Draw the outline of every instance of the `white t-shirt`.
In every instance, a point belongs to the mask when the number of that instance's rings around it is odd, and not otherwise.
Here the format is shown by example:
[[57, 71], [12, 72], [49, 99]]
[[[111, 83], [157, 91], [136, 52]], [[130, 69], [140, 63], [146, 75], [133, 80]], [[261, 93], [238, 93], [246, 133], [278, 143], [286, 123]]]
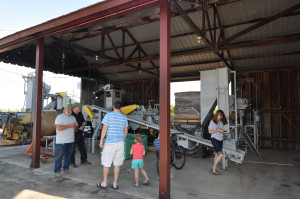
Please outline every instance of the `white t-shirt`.
[[[224, 130], [224, 125], [222, 121], [217, 124], [214, 123], [213, 120], [211, 120], [208, 128], [213, 131], [220, 130]], [[211, 138], [214, 138], [220, 141], [223, 141], [223, 134], [219, 132], [211, 134]]]
[[[64, 130], [57, 130], [56, 128], [56, 144], [59, 144], [70, 143], [74, 142], [74, 127], [71, 127]], [[55, 125], [61, 125], [63, 126], [71, 124], [76, 122], [76, 121], [75, 117], [71, 115], [69, 116], [63, 113], [57, 116], [55, 121]]]

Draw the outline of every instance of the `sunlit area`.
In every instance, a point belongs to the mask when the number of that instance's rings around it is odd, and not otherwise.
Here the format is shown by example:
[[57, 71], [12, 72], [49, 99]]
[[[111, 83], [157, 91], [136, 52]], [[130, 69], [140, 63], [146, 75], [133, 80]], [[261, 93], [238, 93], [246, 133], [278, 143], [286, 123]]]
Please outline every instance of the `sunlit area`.
[[[6, 97], [2, 97], [0, 100], [0, 109], [2, 112], [9, 111], [13, 112], [24, 111], [26, 110], [26, 97], [33, 94], [34, 90], [34, 82], [31, 78], [35, 77], [35, 70], [33, 69], [15, 65], [7, 64], [0, 62], [0, 88], [3, 93]], [[64, 92], [78, 102], [80, 101], [80, 93], [81, 83], [80, 78], [65, 75], [57, 74], [50, 72], [45, 71], [43, 74], [43, 83], [45, 94], [44, 106], [51, 102], [50, 94], [55, 94], [59, 92]]]
[[174, 106], [176, 105], [175, 102], [175, 93], [195, 91], [199, 91], [200, 93], [200, 89], [201, 85], [200, 81], [186, 81], [184, 82], [172, 82], [170, 85], [170, 94], [171, 92], [170, 100], [170, 104]]
[[13, 199], [65, 199], [67, 198], [59, 197], [60, 196], [55, 196], [39, 192], [31, 190], [25, 189], [23, 190], [14, 197]]

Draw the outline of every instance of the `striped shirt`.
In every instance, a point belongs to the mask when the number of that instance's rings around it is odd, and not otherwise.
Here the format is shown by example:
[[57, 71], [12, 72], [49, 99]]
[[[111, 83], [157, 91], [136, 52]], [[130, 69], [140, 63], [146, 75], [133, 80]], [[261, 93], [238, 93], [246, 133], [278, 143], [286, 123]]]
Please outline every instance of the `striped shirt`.
[[128, 126], [128, 122], [127, 117], [120, 112], [115, 112], [115, 111], [107, 114], [106, 114], [102, 121], [102, 124], [104, 124], [108, 126], [107, 132], [106, 135], [106, 143], [116, 143], [124, 141], [125, 137], [124, 127]]
[[155, 139], [153, 144], [154, 144], [156, 150], [159, 151], [160, 140], [159, 139]]

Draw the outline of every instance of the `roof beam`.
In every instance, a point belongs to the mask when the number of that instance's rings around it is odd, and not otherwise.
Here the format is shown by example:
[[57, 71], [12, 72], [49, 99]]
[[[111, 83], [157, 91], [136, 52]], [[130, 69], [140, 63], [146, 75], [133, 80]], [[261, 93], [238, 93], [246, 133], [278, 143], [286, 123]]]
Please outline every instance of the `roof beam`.
[[[128, 23], [122, 26], [126, 26], [128, 28], [136, 27], [137, 26], [155, 22], [159, 21], [159, 17], [155, 18], [153, 18], [149, 16], [144, 16], [142, 22], [134, 24]], [[102, 34], [101, 32], [98, 32], [99, 28], [96, 28], [96, 33], [94, 33], [86, 32], [86, 35], [79, 39], [75, 39], [71, 41], [78, 41], [84, 39], [93, 37], [98, 36]], [[218, 6], [222, 6], [228, 4], [234, 3], [242, 0], [223, 0], [215, 3]], [[188, 14], [190, 13], [197, 12], [203, 10], [202, 7], [193, 7], [193, 8], [183, 11]], [[171, 18], [174, 17], [179, 16], [179, 13], [175, 12], [175, 10], [171, 11]], [[110, 29], [111, 32], [119, 30], [120, 28], [111, 26]], [[207, 8], [211, 8], [212, 3], [207, 6]], [[93, 27], [92, 30], [93, 32]]]
[[[114, 58], [106, 55], [104, 54], [100, 54], [97, 52], [81, 46], [76, 44], [71, 44], [71, 46], [85, 52], [86, 54], [84, 55], [95, 57], [93, 56], [98, 55], [103, 58], [109, 60], [114, 62], [112, 62], [103, 64], [104, 65], [109, 64], [106, 66], [124, 65], [129, 67], [132, 68], [143, 71], [144, 72], [153, 75], [157, 75], [159, 74], [149, 71], [145, 70], [136, 66], [132, 65], [132, 63], [119, 62], [121, 61], [119, 60]], [[88, 67], [84, 67], [85, 69], [83, 70], [90, 70], [94, 69], [101, 68], [102, 64], [99, 65], [96, 65]], [[71, 69], [66, 72], [69, 72], [84, 71], [82, 70]], [[62, 42], [64, 41], [56, 38], [54, 38], [57, 41]], [[111, 44], [114, 46], [114, 45], [112, 42]], [[110, 38], [109, 35], [108, 38]], [[120, 56], [119, 58], [121, 58]], [[97, 66], [99, 67], [96, 67]]]
[[244, 35], [260, 27], [273, 21], [290, 13], [300, 8], [300, 3], [297, 4], [279, 13], [268, 17], [263, 20], [262, 21], [255, 24], [235, 34], [231, 36], [226, 39], [222, 40], [220, 44], [219, 42], [219, 46], [224, 45], [235, 39]]
[[175, 0], [174, 2], [174, 6], [175, 8], [180, 14], [183, 18], [189, 25], [198, 36], [201, 36], [202, 39], [205, 43], [219, 58], [225, 65], [231, 69], [232, 69], [232, 66], [224, 59], [223, 55], [221, 55], [215, 47], [206, 37], [203, 33], [190, 18], [183, 10], [178, 4]]
[[[232, 61], [236, 61], [250, 59], [255, 59], [268, 57], [272, 57], [290, 55], [300, 55], [300, 51], [294, 51], [290, 52], [274, 53], [273, 53], [257, 55], [255, 56], [241, 57], [235, 58], [231, 58]], [[192, 66], [199, 65], [210, 64], [214, 64], [222, 61], [218, 60], [208, 60], [210, 61], [192, 62], [191, 63], [175, 64], [171, 65], [171, 69], [177, 68], [180, 67]], [[134, 72], [137, 70], [129, 70], [131, 71], [127, 71], [108, 73], [103, 73], [106, 75], [110, 75], [122, 73], [127, 73]], [[149, 68], [145, 70], [154, 70], [151, 68]]]
[[97, 5], [87, 7], [71, 13], [49, 21], [22, 31], [15, 33], [4, 38], [0, 40], [0, 52], [4, 52], [24, 45], [29, 42], [33, 42], [37, 38], [48, 37], [60, 33], [77, 30], [81, 28], [85, 28], [92, 25], [99, 23], [106, 20], [116, 19], [116, 18], [130, 14], [156, 6], [159, 4], [159, 0], [111, 0], [102, 2]]
[[[224, 33], [224, 29], [245, 25], [251, 24], [262, 21], [267, 18], [255, 18], [257, 19], [249, 20], [242, 22], [226, 25], [221, 26], [221, 21], [219, 21], [219, 27], [212, 27], [213, 30], [221, 29], [219, 30]], [[193, 32], [187, 32], [189, 33], [180, 34], [171, 36], [171, 39], [187, 36], [196, 34]], [[157, 42], [159, 41], [159, 37], [158, 39], [149, 40], [137, 42], [141, 45], [150, 43]], [[300, 15], [300, 11], [295, 11], [297, 12], [290, 13], [284, 16], [285, 17], [299, 16]], [[133, 43], [132, 44], [128, 44], [123, 47], [126, 47], [134, 46], [137, 44]], [[216, 12], [218, 21], [221, 18], [218, 16], [218, 12]], [[104, 50], [113, 50], [112, 48], [108, 48]], [[118, 46], [115, 48], [122, 48], [122, 46]], [[208, 29], [207, 28], [204, 32], [208, 31]], [[220, 37], [223, 35], [221, 34], [220, 34]], [[217, 41], [219, 40], [219, 42], [221, 38], [220, 38]], [[98, 33], [97, 36], [99, 35]], [[77, 39], [76, 41], [78, 41]], [[223, 31], [222, 30], [223, 28]]]
[[108, 33], [106, 34], [108, 38], [110, 43], [113, 48], [114, 51], [119, 60], [122, 61], [122, 59], [118, 52], [114, 43], [110, 35], [110, 33]]
[[[220, 47], [219, 51], [220, 50], [225, 50], [230, 49], [255, 47], [262, 46], [280, 44], [294, 42], [300, 41], [300, 34], [294, 34], [292, 35], [280, 36], [278, 37], [266, 38], [258, 40], [252, 40], [243, 42], [239, 42]], [[173, 57], [191, 55], [207, 53], [211, 53], [212, 51], [211, 49], [206, 47], [207, 48], [200, 48], [189, 50], [180, 51], [174, 52], [171, 53], [171, 57]], [[122, 64], [131, 64], [141, 62], [146, 62], [152, 60], [152, 61], [157, 60], [159, 59], [159, 55], [153, 55], [151, 56], [123, 61], [125, 62]], [[93, 69], [107, 67], [118, 65], [119, 64], [113, 63], [106, 63], [106, 64], [90, 66], [91, 67], [85, 67], [67, 70], [66, 72], [75, 72], [77, 71]]]
[[[147, 57], [148, 55], [144, 50], [137, 40], [136, 40], [129, 30], [125, 27], [123, 27], [122, 30], [127, 33], [132, 40], [139, 48], [139, 49], [144, 55], [145, 56]], [[158, 71], [157, 67], [158, 68], [151, 60], [150, 62], [154, 68], [156, 68], [157, 73]]]
[[[216, 5], [213, 5], [214, 15], [214, 20], [216, 20], [217, 19], [220, 30], [220, 34], [219, 34], [220, 36], [217, 42], [216, 40], [215, 43], [216, 45], [219, 41], [220, 42], [221, 37], [223, 39], [225, 38], [224, 29], [221, 23], [221, 20], [218, 12], [217, 7]], [[229, 62], [232, 67], [233, 65], [231, 61], [231, 57], [230, 53], [228, 49], [224, 50], [226, 51], [228, 58], [228, 62]], [[213, 26], [216, 27], [216, 26], [217, 25]]]
[[286, 35], [268, 38], [267, 38], [256, 40], [245, 41], [229, 44], [219, 47], [220, 50], [230, 49], [239, 48], [245, 48], [262, 46], [273, 45], [287, 43], [295, 42], [300, 41], [300, 34], [298, 33], [299, 34]]

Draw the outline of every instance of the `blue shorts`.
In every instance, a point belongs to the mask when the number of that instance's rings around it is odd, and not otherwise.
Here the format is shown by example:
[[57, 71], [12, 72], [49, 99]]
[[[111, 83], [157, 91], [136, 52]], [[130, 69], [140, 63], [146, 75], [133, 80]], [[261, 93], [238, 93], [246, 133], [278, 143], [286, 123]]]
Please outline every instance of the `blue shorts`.
[[221, 154], [223, 154], [222, 148], [223, 144], [223, 141], [220, 141], [214, 138], [211, 138], [211, 141], [213, 146], [215, 150], [218, 155]]
[[134, 159], [136, 160], [132, 160], [132, 167], [130, 168], [134, 169], [143, 168], [144, 166], [143, 159]]

